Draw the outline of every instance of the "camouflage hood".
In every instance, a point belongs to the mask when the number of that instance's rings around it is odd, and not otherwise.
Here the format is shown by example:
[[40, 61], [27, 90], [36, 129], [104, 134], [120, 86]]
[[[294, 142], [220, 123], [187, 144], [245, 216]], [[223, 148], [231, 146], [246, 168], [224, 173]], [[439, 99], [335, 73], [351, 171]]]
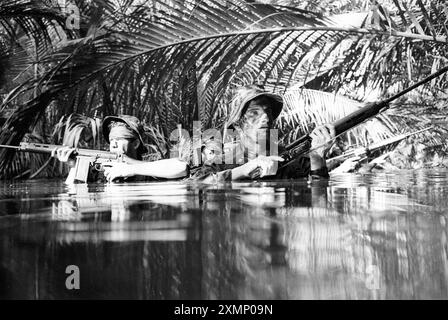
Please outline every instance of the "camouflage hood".
[[254, 85], [239, 88], [236, 93], [234, 98], [231, 103], [231, 108], [229, 117], [226, 123], [226, 128], [231, 127], [235, 123], [242, 117], [246, 110], [250, 101], [254, 99], [259, 97], [264, 96], [268, 98], [272, 101], [272, 113], [274, 120], [277, 119], [282, 110], [284, 102], [282, 96], [272, 93], [265, 91], [262, 86]]
[[110, 123], [114, 121], [118, 122], [122, 122], [126, 124], [129, 128], [131, 130], [136, 133], [140, 141], [140, 145], [137, 150], [137, 151], [140, 156], [148, 152], [147, 148], [145, 146], [143, 138], [144, 134], [144, 130], [143, 125], [137, 117], [128, 115], [118, 115], [116, 116], [108, 116], [104, 118], [102, 125], [102, 129], [103, 135], [107, 143], [110, 143], [109, 138], [110, 129], [109, 127]]

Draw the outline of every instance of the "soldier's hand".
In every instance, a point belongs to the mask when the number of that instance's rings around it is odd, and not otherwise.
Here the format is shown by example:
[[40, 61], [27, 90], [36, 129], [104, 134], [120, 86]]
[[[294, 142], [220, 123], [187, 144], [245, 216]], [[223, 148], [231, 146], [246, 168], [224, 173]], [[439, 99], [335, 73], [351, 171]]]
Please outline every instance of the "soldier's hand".
[[327, 150], [329, 149], [334, 141], [335, 135], [336, 137], [334, 125], [330, 124], [326, 124], [317, 127], [311, 132], [310, 136], [312, 139], [310, 156], [316, 155], [322, 158], [324, 158]]
[[68, 164], [72, 167], [74, 166], [75, 162], [74, 151], [77, 149], [65, 146], [64, 147], [60, 147], [55, 149], [51, 151], [51, 156], [57, 159], [62, 162], [69, 162]]
[[108, 164], [108, 165], [104, 167], [104, 175], [107, 181], [107, 182], [111, 182], [115, 179], [121, 177], [127, 177], [134, 176], [135, 174], [132, 169], [132, 165], [126, 164], [128, 163], [117, 162], [113, 162]]
[[335, 174], [351, 172], [356, 169], [356, 168], [359, 164], [359, 161], [362, 159], [358, 156], [356, 156], [345, 160], [340, 166], [339, 166], [330, 172], [333, 174]]
[[278, 167], [278, 162], [284, 161], [284, 159], [278, 156], [258, 156], [258, 157], [250, 161], [243, 165], [244, 169], [245, 175], [253, 179], [260, 178], [264, 176], [267, 176], [276, 174]]

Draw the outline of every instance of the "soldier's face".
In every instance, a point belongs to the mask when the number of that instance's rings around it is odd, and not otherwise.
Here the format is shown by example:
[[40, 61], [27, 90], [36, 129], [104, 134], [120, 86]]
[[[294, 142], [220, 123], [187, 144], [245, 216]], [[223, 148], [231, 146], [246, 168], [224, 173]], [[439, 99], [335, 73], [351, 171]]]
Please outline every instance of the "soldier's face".
[[127, 155], [131, 151], [132, 147], [132, 143], [131, 143], [130, 139], [115, 138], [110, 138], [110, 152], [116, 153], [119, 154], [123, 154]]
[[246, 130], [270, 129], [273, 123], [272, 108], [269, 99], [261, 97], [253, 100], [249, 103], [248, 107], [243, 117], [243, 129]]
[[115, 128], [110, 129], [109, 138], [110, 143], [109, 147], [110, 151], [117, 154], [123, 154], [133, 158], [135, 158], [136, 153], [139, 143], [138, 139], [134, 139], [124, 138], [120, 135], [120, 131]]

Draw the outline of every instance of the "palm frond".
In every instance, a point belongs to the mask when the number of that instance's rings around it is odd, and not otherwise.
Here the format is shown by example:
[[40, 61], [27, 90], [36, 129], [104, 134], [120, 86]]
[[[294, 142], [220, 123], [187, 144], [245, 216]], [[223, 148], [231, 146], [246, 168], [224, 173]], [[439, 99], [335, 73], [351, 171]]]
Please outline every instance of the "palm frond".
[[63, 26], [65, 25], [66, 16], [62, 13], [58, 7], [51, 6], [42, 1], [30, 0], [3, 0], [0, 5], [0, 26], [11, 38], [15, 38], [17, 27], [29, 37], [37, 41], [47, 41], [51, 43], [50, 27]]
[[[2, 108], [16, 103], [20, 105], [6, 122], [0, 135], [0, 143], [10, 142], [16, 144], [22, 139], [26, 128], [30, 128], [44, 113], [45, 109], [54, 98], [71, 97], [69, 112], [77, 112], [78, 106], [89, 113], [100, 110], [99, 102], [110, 100], [110, 109], [116, 113], [123, 111], [138, 115], [152, 124], [161, 123], [166, 136], [179, 120], [186, 120], [184, 112], [197, 110], [183, 105], [186, 92], [194, 93], [191, 89], [199, 85], [197, 113], [204, 127], [222, 123], [217, 115], [224, 115], [229, 95], [235, 86], [256, 82], [283, 93], [292, 83], [302, 85], [318, 77], [326, 82], [315, 83], [316, 87], [350, 91], [362, 87], [386, 89], [388, 84], [397, 79], [404, 85], [403, 76], [407, 67], [412, 76], [418, 73], [424, 75], [427, 71], [426, 61], [434, 62], [423, 54], [429, 47], [433, 55], [444, 56], [446, 52], [447, 37], [444, 26], [435, 23], [435, 16], [446, 20], [445, 13], [438, 7], [444, 3], [438, 0], [435, 6], [426, 1], [414, 1], [397, 11], [398, 4], [385, 1], [389, 5], [375, 6], [360, 26], [345, 26], [319, 14], [290, 7], [235, 0], [223, 2], [215, 0], [197, 1], [167, 1], [155, 0], [148, 4], [127, 0], [125, 6], [112, 7], [109, 14], [100, 15], [93, 31], [74, 41], [69, 41], [53, 53], [39, 59], [40, 63], [53, 66], [50, 70], [31, 80], [10, 98], [26, 94], [33, 97], [25, 103], [9, 98]], [[0, 167], [7, 164], [7, 155], [0, 153]], [[421, 67], [415, 69], [415, 59], [423, 62]], [[195, 78], [188, 72], [195, 69]]]
[[[290, 88], [284, 95], [285, 104], [284, 108], [277, 122], [287, 144], [303, 135], [310, 132], [317, 125], [331, 123], [349, 114], [362, 107], [362, 103], [353, 100], [346, 97], [326, 92], [303, 88]], [[397, 128], [389, 118], [386, 112], [376, 117], [344, 134], [341, 138], [347, 141], [352, 141], [356, 144], [365, 145], [372, 142], [378, 142], [384, 139], [392, 136], [397, 132]]]
[[53, 46], [60, 37], [59, 33], [62, 31], [66, 37], [71, 35], [70, 31], [65, 29], [65, 23], [66, 17], [61, 11], [58, 6], [52, 6], [41, 1], [27, 0], [5, 0], [0, 3], [0, 36], [2, 45], [0, 45], [0, 68], [7, 78], [0, 80], [0, 93], [10, 90], [28, 77], [34, 76], [37, 70], [34, 68], [42, 68], [36, 62], [39, 58], [51, 52]]
[[[267, 31], [265, 36], [251, 35], [251, 32], [241, 35], [236, 32], [225, 34], [209, 34], [204, 42], [197, 30], [213, 32], [216, 30], [209, 28], [210, 23], [197, 20], [196, 32], [188, 34], [189, 40], [179, 40], [176, 30], [182, 30], [180, 26], [185, 27], [185, 23], [172, 13], [161, 17], [155, 17], [160, 20], [159, 24], [146, 21], [146, 27], [132, 33], [120, 32], [111, 33], [94, 38], [78, 41], [78, 46], [70, 49], [70, 53], [66, 53], [70, 47], [66, 47], [42, 62], [57, 63], [57, 67], [52, 70], [42, 77], [28, 90], [35, 90], [44, 86], [50, 89], [45, 92], [47, 97], [55, 96], [76, 86], [80, 86], [84, 82], [88, 82], [106, 74], [118, 75], [118, 86], [122, 84], [128, 84], [130, 78], [135, 77], [136, 71], [132, 66], [140, 59], [149, 58], [142, 73], [137, 75], [150, 85], [145, 92], [154, 91], [159, 92], [164, 86], [164, 81], [174, 76], [174, 71], [178, 70], [178, 74], [182, 74], [182, 66], [189, 66], [198, 60], [198, 55], [214, 51], [209, 45], [213, 43], [215, 47], [220, 46], [220, 42], [229, 40], [237, 43], [237, 49], [242, 55], [244, 48], [250, 46], [254, 47], [251, 40], [260, 38], [266, 42], [271, 33]], [[232, 7], [240, 20], [239, 25], [245, 22], [244, 26], [255, 23], [263, 25], [278, 23], [279, 17], [269, 18], [273, 13], [282, 13], [270, 6], [237, 2], [241, 7]], [[228, 9], [216, 1], [211, 1], [212, 6], [207, 3], [207, 8], [217, 15], [223, 15]], [[186, 62], [184, 58], [190, 48], [187, 44], [194, 44], [202, 42], [202, 51], [192, 55]], [[230, 52], [234, 52], [227, 47], [222, 49], [225, 53], [218, 65], [218, 71], [226, 66], [226, 57], [231, 58]], [[186, 9], [187, 2], [174, 1], [177, 7], [170, 7], [175, 12], [181, 8]], [[41, 100], [37, 99], [29, 102], [27, 106], [30, 110], [37, 105], [44, 105]], [[301, 17], [297, 13], [285, 12], [285, 20], [291, 22], [293, 16]], [[229, 22], [223, 29], [235, 30], [235, 26]], [[159, 30], [163, 27], [166, 31], [162, 37], [153, 30]], [[166, 54], [156, 57], [150, 54], [159, 51]], [[309, 17], [302, 14], [302, 20], [309, 21]], [[155, 64], [160, 73], [154, 74]], [[261, 22], [259, 20], [263, 15], [268, 17]], [[177, 57], [176, 62], [169, 58]], [[256, 12], [248, 15], [246, 11]], [[161, 1], [160, 5], [167, 6]], [[204, 46], [205, 41], [209, 47]]]

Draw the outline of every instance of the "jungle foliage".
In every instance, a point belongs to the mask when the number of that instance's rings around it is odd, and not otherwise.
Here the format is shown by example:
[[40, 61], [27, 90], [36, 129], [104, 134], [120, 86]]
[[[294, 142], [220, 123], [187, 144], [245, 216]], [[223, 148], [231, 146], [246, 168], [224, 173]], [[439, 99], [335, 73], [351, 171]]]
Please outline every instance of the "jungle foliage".
[[[65, 1], [5, 0], [0, 3], [0, 93], [2, 100], [0, 107], [0, 144], [16, 145], [24, 139], [75, 145], [81, 140], [90, 141], [90, 148], [102, 145], [97, 119], [106, 115], [122, 113], [135, 115], [147, 123], [152, 139], [147, 142], [163, 155], [171, 147], [168, 136], [179, 124], [190, 131], [194, 120], [201, 121], [202, 128], [223, 127], [234, 91], [238, 86], [255, 83], [263, 85], [268, 89], [285, 95], [287, 103], [278, 123], [285, 140], [289, 141], [312, 129], [314, 125], [339, 118], [367, 101], [377, 100], [397, 92], [447, 64], [448, 8], [444, 0], [385, 0], [381, 1], [337, 0], [314, 1], [174, 0], [79, 0]], [[400, 100], [386, 113], [342, 137], [355, 144], [363, 144], [413, 129], [434, 125], [434, 129], [425, 134], [424, 143], [436, 150], [445, 151], [447, 84], [446, 74]], [[0, 178], [46, 176], [53, 175], [57, 164], [41, 158], [0, 149]]]

